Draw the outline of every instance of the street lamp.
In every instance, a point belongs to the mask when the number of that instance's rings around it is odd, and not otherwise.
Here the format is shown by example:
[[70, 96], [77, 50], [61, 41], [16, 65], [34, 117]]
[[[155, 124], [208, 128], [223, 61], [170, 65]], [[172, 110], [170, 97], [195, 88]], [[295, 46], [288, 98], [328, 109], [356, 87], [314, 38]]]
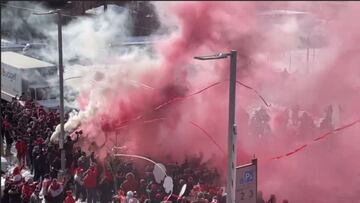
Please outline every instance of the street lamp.
[[229, 99], [229, 109], [228, 132], [228, 165], [227, 182], [227, 186], [226, 190], [227, 194], [226, 201], [228, 203], [235, 203], [235, 180], [236, 176], [235, 172], [236, 158], [236, 133], [235, 114], [235, 110], [236, 76], [237, 71], [236, 69], [237, 55], [237, 51], [233, 50], [229, 53], [220, 53], [215, 55], [203, 56], [198, 56], [193, 58], [200, 60], [211, 60], [222, 59], [226, 58], [230, 55], [230, 76]]
[[57, 10], [53, 10], [48, 12], [40, 13], [34, 13], [32, 14], [38, 15], [42, 15], [57, 14], [58, 18], [58, 23], [57, 21], [58, 27], [58, 62], [59, 80], [60, 100], [60, 132], [59, 147], [61, 151], [61, 169], [64, 174], [65, 170], [65, 161], [64, 140], [64, 91], [63, 66], [63, 62], [62, 41], [62, 18], [61, 11], [62, 10], [58, 9]]

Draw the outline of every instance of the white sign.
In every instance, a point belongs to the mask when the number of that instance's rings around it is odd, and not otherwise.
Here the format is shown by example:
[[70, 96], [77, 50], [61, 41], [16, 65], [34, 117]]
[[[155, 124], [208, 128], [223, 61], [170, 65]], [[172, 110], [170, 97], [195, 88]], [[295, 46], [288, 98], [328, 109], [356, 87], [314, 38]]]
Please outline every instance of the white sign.
[[12, 97], [16, 96], [16, 95], [20, 96], [22, 93], [22, 79], [20, 75], [21, 71], [15, 68], [10, 67], [2, 63], [1, 64], [1, 90], [2, 94], [1, 98], [8, 101], [11, 101]]
[[235, 190], [236, 188], [235, 201], [237, 203], [256, 203], [257, 191], [257, 160], [252, 160], [254, 161], [250, 164], [240, 166], [236, 168], [236, 183]]
[[181, 189], [180, 194], [179, 192], [179, 197], [182, 197], [184, 194], [186, 190], [187, 186], [187, 184], [184, 184]]

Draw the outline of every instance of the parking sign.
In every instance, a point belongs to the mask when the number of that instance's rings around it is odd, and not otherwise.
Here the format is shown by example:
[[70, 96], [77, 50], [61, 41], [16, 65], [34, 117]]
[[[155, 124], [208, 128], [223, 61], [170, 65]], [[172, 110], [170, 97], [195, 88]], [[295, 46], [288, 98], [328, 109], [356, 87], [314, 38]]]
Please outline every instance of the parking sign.
[[256, 203], [257, 195], [257, 161], [255, 158], [252, 162], [252, 163], [241, 166], [236, 167], [236, 191], [235, 202], [238, 203]]

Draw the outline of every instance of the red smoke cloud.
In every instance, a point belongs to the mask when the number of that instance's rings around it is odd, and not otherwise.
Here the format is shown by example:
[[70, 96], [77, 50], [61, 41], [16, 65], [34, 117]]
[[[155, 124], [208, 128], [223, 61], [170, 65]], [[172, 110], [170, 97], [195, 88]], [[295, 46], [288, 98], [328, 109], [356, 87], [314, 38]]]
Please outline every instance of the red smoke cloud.
[[[225, 158], [212, 139], [225, 151], [227, 140], [228, 84], [224, 82], [192, 97], [174, 102], [155, 110], [160, 105], [173, 99], [189, 95], [215, 82], [226, 80], [228, 76], [228, 60], [220, 61], [197, 62], [192, 58], [197, 55], [214, 53], [233, 50], [238, 50], [238, 80], [246, 83], [259, 90], [273, 105], [267, 109], [271, 116], [272, 135], [261, 138], [250, 136], [250, 130], [247, 124], [251, 107], [264, 106], [261, 100], [252, 92], [240, 86], [237, 87], [237, 122], [239, 131], [238, 140], [238, 164], [249, 162], [254, 153], [259, 159], [259, 189], [264, 191], [266, 195], [273, 193], [294, 202], [356, 202], [360, 198], [359, 149], [360, 139], [358, 126], [331, 135], [315, 144], [306, 145], [324, 132], [306, 125], [303, 131], [285, 127], [289, 110], [297, 105], [315, 118], [321, 118], [325, 107], [330, 104], [340, 105], [342, 109], [340, 123], [344, 124], [360, 117], [360, 83], [359, 54], [355, 42], [359, 41], [360, 28], [356, 20], [360, 12], [359, 7], [356, 2], [338, 12], [338, 18], [325, 26], [329, 43], [328, 48], [319, 50], [317, 70], [306, 75], [294, 73], [285, 78], [277, 72], [270, 58], [270, 63], [258, 56], [268, 51], [270, 57], [280, 55], [280, 51], [297, 44], [297, 40], [282, 33], [275, 34], [260, 27], [262, 19], [255, 14], [267, 3], [258, 2], [180, 2], [167, 7], [168, 11], [177, 17], [180, 29], [179, 35], [167, 42], [160, 44], [157, 48], [162, 58], [160, 66], [142, 73], [139, 80], [155, 88], [153, 90], [138, 88], [122, 84], [105, 92], [105, 98], [97, 113], [83, 122], [81, 126], [88, 139], [83, 142], [95, 142], [100, 148], [101, 157], [115, 144], [128, 146], [128, 153], [144, 155], [157, 160], [172, 160], [181, 161], [187, 156], [202, 154], [204, 161], [212, 160], [208, 163], [222, 170], [224, 175]], [[298, 148], [299, 152], [287, 158], [269, 161], [272, 157], [289, 152]], [[309, 3], [297, 4], [297, 8], [305, 8]], [[281, 5], [285, 9], [293, 5]], [[201, 126], [202, 130], [191, 124]]]

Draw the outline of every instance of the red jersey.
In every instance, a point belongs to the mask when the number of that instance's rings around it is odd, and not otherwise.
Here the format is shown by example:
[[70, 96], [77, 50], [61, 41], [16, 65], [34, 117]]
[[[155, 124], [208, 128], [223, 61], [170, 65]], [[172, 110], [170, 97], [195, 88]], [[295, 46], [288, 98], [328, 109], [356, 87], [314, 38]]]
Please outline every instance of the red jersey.
[[87, 172], [87, 173], [84, 179], [84, 186], [87, 188], [95, 188], [97, 184], [96, 180], [97, 180], [98, 171], [97, 170], [95, 166], [94, 168], [90, 168]]
[[19, 139], [16, 143], [15, 148], [16, 146], [17, 153], [21, 155], [25, 155], [27, 150], [27, 146], [25, 142], [26, 141], [20, 140]]

